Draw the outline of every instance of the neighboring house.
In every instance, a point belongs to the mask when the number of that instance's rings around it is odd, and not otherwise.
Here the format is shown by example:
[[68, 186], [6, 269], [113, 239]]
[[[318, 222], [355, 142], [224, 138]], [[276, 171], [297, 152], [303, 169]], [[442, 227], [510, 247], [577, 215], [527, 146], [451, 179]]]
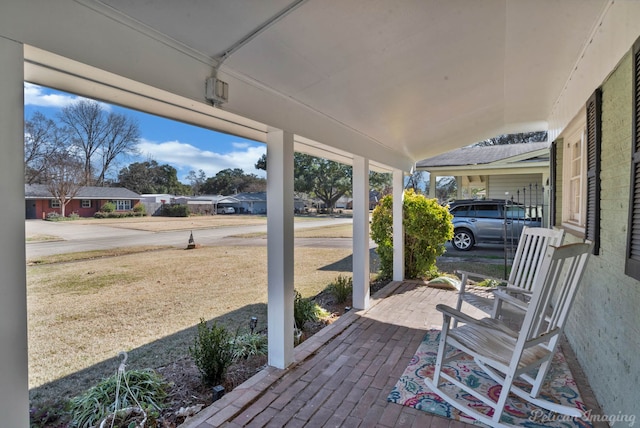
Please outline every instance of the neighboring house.
[[529, 205], [541, 205], [546, 197], [543, 189], [548, 188], [549, 170], [549, 144], [546, 142], [488, 146], [473, 146], [465, 147], [417, 162], [416, 168], [430, 173], [429, 197], [436, 197], [435, 186], [437, 177], [452, 176], [456, 178], [459, 199], [473, 198], [479, 195], [486, 198], [497, 199], [513, 198]]
[[267, 210], [267, 196], [266, 192], [247, 192], [243, 193], [239, 193], [234, 195], [226, 196], [218, 200], [218, 209], [228, 207], [232, 207], [235, 209], [235, 213], [265, 214]]
[[[113, 202], [116, 207], [116, 211], [129, 211], [140, 199], [140, 195], [125, 188], [111, 187], [95, 187], [87, 186], [80, 189], [77, 195], [69, 202], [65, 208], [65, 215], [75, 213], [82, 217], [92, 217], [106, 202]], [[25, 185], [25, 199], [26, 219], [44, 219], [48, 213], [61, 213], [60, 201], [55, 198], [48, 189], [46, 185], [36, 184]]]

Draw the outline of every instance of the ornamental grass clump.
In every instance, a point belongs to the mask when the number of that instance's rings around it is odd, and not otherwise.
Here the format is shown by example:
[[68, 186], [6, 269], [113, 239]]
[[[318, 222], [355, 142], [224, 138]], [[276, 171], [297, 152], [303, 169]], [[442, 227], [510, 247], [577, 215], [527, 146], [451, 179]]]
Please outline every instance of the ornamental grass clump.
[[[83, 394], [72, 399], [70, 405], [70, 412], [72, 416], [72, 426], [80, 428], [93, 427], [117, 409], [127, 409], [141, 405], [147, 413], [158, 413], [162, 408], [169, 386], [160, 375], [151, 370], [128, 370], [123, 373], [124, 378], [118, 380], [118, 373], [105, 379]], [[116, 402], [116, 391], [118, 398]]]
[[256, 333], [247, 333], [245, 334], [239, 335], [233, 339], [234, 350], [233, 351], [233, 361], [237, 361], [243, 359], [247, 359], [256, 356], [266, 355], [268, 351], [268, 343], [266, 334]]
[[296, 327], [301, 330], [303, 329], [306, 322], [316, 322], [322, 319], [329, 317], [331, 314], [312, 300], [308, 298], [303, 298], [297, 290], [294, 290], [295, 294], [294, 301], [294, 319]]
[[234, 338], [230, 333], [223, 325], [218, 325], [215, 321], [210, 328], [205, 320], [202, 318], [197, 327], [197, 334], [195, 338], [193, 346], [189, 346], [189, 352], [200, 372], [202, 377], [203, 383], [208, 386], [215, 386], [221, 384], [226, 374], [228, 368], [234, 360]]
[[336, 303], [343, 303], [347, 301], [352, 295], [353, 289], [353, 285], [352, 278], [350, 277], [339, 275], [328, 287], [329, 294], [332, 294], [336, 301]]
[[[430, 199], [415, 193], [412, 188], [404, 192], [403, 209], [404, 245], [405, 263], [405, 278], [419, 278], [437, 273], [436, 258], [445, 252], [445, 243], [453, 237], [452, 216], [447, 208], [439, 205], [436, 199]], [[393, 240], [392, 195], [388, 195], [382, 198], [372, 215], [371, 236], [378, 246], [376, 250], [380, 260], [381, 278], [391, 278], [393, 271]]]

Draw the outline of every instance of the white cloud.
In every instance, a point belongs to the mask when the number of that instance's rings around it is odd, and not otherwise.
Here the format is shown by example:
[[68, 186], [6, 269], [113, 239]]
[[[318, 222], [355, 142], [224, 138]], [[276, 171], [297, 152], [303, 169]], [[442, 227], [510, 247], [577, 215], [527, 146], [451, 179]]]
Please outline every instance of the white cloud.
[[252, 145], [248, 143], [232, 143], [234, 150], [226, 153], [219, 153], [201, 149], [190, 144], [177, 141], [155, 142], [142, 139], [138, 146], [142, 157], [152, 159], [161, 164], [170, 164], [178, 170], [179, 179], [183, 179], [190, 170], [196, 171], [203, 170], [208, 177], [212, 177], [221, 170], [229, 168], [240, 168], [246, 173], [252, 173], [262, 177], [267, 176], [265, 171], [255, 169], [255, 163], [266, 151], [266, 145]]
[[[41, 107], [64, 108], [78, 101], [86, 98], [73, 95], [53, 92], [46, 89], [40, 86], [25, 82], [24, 85], [24, 104], [34, 106]], [[99, 102], [103, 110], [107, 111], [111, 111], [111, 106], [105, 103]]]

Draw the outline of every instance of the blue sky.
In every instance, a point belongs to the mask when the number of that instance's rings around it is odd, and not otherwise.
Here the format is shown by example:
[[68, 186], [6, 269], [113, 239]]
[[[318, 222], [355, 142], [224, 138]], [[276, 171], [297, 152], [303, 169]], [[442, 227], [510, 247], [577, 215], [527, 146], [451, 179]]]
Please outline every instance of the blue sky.
[[[254, 169], [254, 164], [266, 150], [266, 145], [257, 142], [204, 129], [113, 105], [101, 103], [104, 109], [133, 117], [137, 120], [141, 137], [139, 148], [141, 153], [139, 157], [126, 160], [117, 167], [116, 172], [130, 163], [152, 159], [161, 164], [169, 164], [177, 169], [179, 178], [183, 183], [188, 184], [185, 178], [191, 169], [197, 172], [202, 169], [209, 178], [224, 168], [241, 168], [246, 173], [253, 173], [264, 178], [266, 172]], [[28, 120], [36, 110], [55, 120], [60, 109], [80, 99], [75, 95], [31, 84], [25, 82], [25, 119]]]

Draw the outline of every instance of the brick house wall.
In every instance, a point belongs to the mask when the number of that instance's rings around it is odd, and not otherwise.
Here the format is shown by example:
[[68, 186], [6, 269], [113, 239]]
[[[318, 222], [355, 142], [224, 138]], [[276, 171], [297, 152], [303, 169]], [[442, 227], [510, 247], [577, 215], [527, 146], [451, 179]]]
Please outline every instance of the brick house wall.
[[[619, 414], [634, 415], [638, 412], [637, 397], [640, 374], [640, 282], [625, 275], [625, 264], [628, 222], [631, 152], [632, 62], [630, 52], [621, 61], [602, 85], [601, 216], [601, 246], [600, 255], [591, 257], [566, 330], [568, 339], [589, 379], [590, 383], [605, 414]], [[562, 144], [558, 144], [558, 182], [556, 195], [558, 202], [556, 225], [561, 225]], [[576, 242], [582, 239], [568, 232], [564, 242]]]

